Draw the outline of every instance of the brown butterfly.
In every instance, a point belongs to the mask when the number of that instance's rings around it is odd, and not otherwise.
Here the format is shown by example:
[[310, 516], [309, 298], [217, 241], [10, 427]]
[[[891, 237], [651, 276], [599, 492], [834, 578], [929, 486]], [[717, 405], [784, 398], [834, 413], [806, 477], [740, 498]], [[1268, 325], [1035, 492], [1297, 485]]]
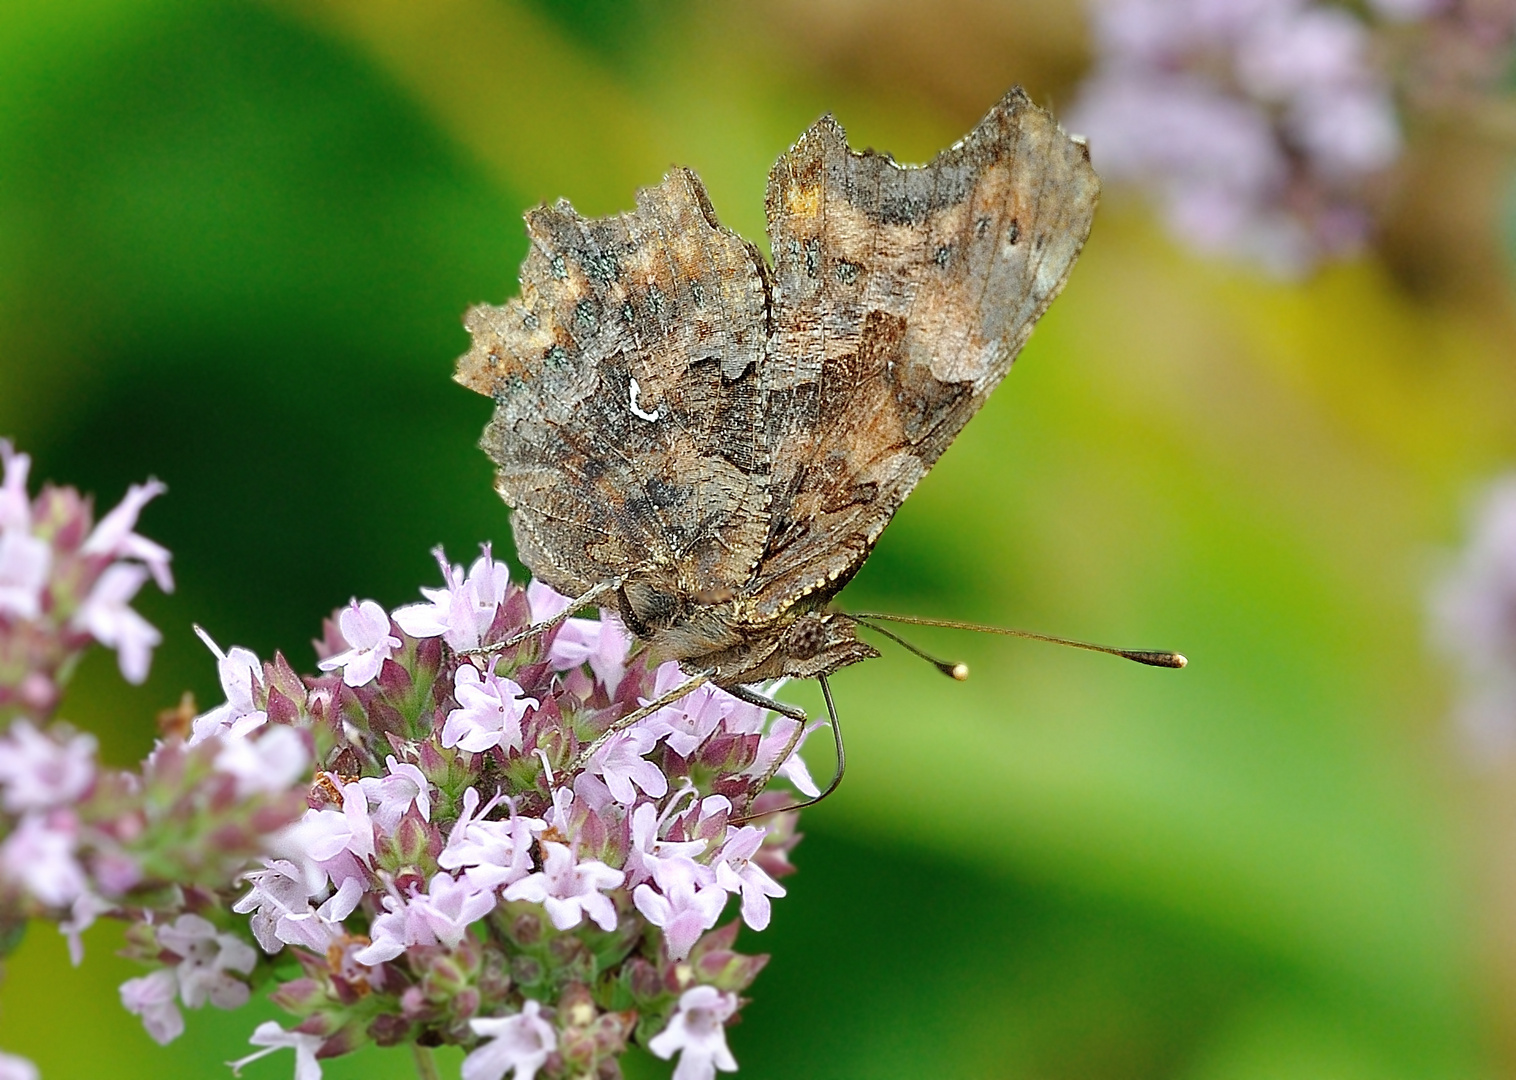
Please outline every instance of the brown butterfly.
[[754, 246], [720, 225], [697, 175], [681, 168], [637, 195], [635, 211], [586, 221], [565, 200], [526, 213], [531, 249], [521, 268], [521, 296], [500, 307], [479, 305], [464, 320], [474, 340], [455, 378], [497, 404], [481, 445], [498, 467], [497, 489], [510, 507], [518, 553], [533, 575], [584, 604], [610, 602], [656, 661], [676, 660], [690, 673], [768, 705], [743, 684], [784, 676], [822, 677], [878, 653], [855, 636], [858, 620], [826, 606], [859, 569], [899, 506], [1007, 372], [1035, 323], [1062, 288], [1090, 229], [1100, 187], [1083, 142], [1066, 134], [1018, 88], [1007, 94], [965, 138], [921, 167], [899, 165], [886, 154], [852, 151], [833, 117], [818, 119], [772, 167], [766, 200], [772, 267]]

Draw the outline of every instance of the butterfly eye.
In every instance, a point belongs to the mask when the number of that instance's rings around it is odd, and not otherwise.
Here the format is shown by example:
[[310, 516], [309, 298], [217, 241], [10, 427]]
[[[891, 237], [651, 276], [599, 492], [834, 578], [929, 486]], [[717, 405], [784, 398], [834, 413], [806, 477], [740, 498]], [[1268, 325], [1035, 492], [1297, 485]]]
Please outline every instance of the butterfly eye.
[[807, 616], [797, 621], [790, 630], [787, 641], [787, 650], [792, 657], [803, 660], [815, 657], [822, 649], [826, 643], [826, 631], [822, 620], [813, 616]]

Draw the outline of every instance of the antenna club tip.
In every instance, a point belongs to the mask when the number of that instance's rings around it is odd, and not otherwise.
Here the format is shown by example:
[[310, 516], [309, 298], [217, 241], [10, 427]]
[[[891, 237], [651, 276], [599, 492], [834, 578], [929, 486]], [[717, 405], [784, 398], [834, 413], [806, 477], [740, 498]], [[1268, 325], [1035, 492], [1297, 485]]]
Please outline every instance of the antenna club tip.
[[1184, 654], [1175, 652], [1173, 655], [1174, 661], [1174, 667], [1182, 669], [1188, 665], [1188, 659]]
[[967, 681], [970, 671], [969, 666], [961, 662], [954, 665], [949, 673], [954, 680], [961, 682]]

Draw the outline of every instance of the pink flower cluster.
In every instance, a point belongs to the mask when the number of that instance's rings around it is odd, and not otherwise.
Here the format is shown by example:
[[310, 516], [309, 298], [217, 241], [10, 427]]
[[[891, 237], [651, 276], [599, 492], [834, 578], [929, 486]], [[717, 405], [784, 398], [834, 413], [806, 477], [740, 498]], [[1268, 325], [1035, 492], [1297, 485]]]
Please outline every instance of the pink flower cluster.
[[[17, 946], [30, 918], [52, 919], [68, 937], [74, 963], [82, 959], [81, 933], [102, 914], [146, 922], [178, 917], [174, 924], [159, 926], [163, 940], [153, 956], [176, 966], [123, 988], [123, 998], [161, 1039], [183, 1027], [173, 1000], [231, 1008], [247, 1000], [256, 953], [233, 935], [221, 934], [213, 949], [200, 940], [210, 925], [192, 913], [215, 899], [302, 809], [314, 749], [309, 735], [287, 728], [254, 737], [222, 737], [195, 748], [174, 737], [161, 744], [136, 772], [104, 769], [95, 760], [96, 740], [55, 719], [62, 691], [83, 650], [95, 642], [116, 648], [122, 672], [131, 682], [143, 680], [159, 633], [126, 605], [149, 576], [170, 589], [169, 552], [134, 532], [141, 507], [163, 489], [155, 482], [132, 488], [121, 505], [93, 524], [89, 502], [72, 489], [46, 486], [33, 501], [26, 490], [30, 459], [0, 440], [4, 477], [0, 490], [0, 958]], [[29, 1064], [0, 1053], [5, 1075], [28, 1076]]]
[[65, 679], [82, 651], [96, 641], [116, 650], [122, 674], [129, 682], [142, 683], [161, 635], [128, 605], [150, 576], [166, 592], [174, 588], [167, 550], [134, 532], [141, 508], [166, 489], [157, 481], [132, 486], [123, 502], [95, 524], [90, 503], [74, 489], [45, 486], [34, 500], [27, 491], [31, 457], [17, 452], [9, 442], [0, 438], [0, 654], [0, 722], [13, 715], [47, 716], [56, 708]]
[[1133, 182], [1152, 191], [1172, 232], [1200, 250], [1241, 255], [1282, 273], [1298, 273], [1323, 258], [1352, 253], [1361, 247], [1370, 232], [1369, 201], [1378, 178], [1398, 158], [1402, 140], [1384, 39], [1392, 24], [1428, 18], [1447, 5], [1440, 0], [1374, 0], [1366, 6], [1377, 21], [1370, 23], [1350, 6], [1301, 0], [1091, 0], [1097, 60], [1065, 122], [1089, 139], [1093, 163], [1107, 179]]
[[[105, 770], [94, 761], [95, 741], [52, 719], [69, 659], [93, 639], [117, 648], [127, 677], [141, 678], [156, 634], [123, 605], [148, 574], [167, 586], [167, 552], [133, 532], [137, 511], [160, 487], [135, 487], [122, 507], [91, 528], [87, 503], [69, 489], [45, 489], [34, 504], [25, 497], [27, 459], [4, 445], [5, 483], [0, 502], [0, 685], [10, 724], [0, 732], [0, 958], [13, 947], [28, 917], [58, 920], [78, 953], [78, 934], [101, 914], [128, 920], [127, 951], [150, 969], [121, 986], [121, 999], [160, 1043], [184, 1031], [183, 1008], [237, 1008], [264, 985], [296, 1023], [262, 1025], [252, 1034], [257, 1056], [292, 1048], [299, 1080], [320, 1077], [320, 1061], [367, 1043], [465, 1046], [464, 1078], [618, 1076], [618, 1057], [631, 1041], [678, 1062], [679, 1080], [704, 1080], [735, 1067], [724, 1033], [765, 960], [732, 950], [740, 923], [763, 930], [797, 836], [790, 790], [765, 790], [776, 777], [803, 795], [817, 790], [798, 752], [810, 730], [707, 685], [680, 694], [686, 678], [674, 664], [650, 665], [614, 616], [567, 618], [568, 601], [539, 582], [520, 587], [487, 548], [466, 572], [437, 553], [444, 583], [397, 611], [355, 600], [325, 624], [317, 676], [299, 676], [281, 654], [267, 662], [198, 631], [215, 657], [225, 702], [165, 717], [163, 737], [137, 772]], [[29, 1063], [0, 1056], [11, 1073], [28, 1076]], [[23, 689], [35, 674], [49, 681], [47, 694]], [[718, 926], [730, 905], [741, 917]]]
[[[464, 1077], [613, 1075], [617, 1057], [633, 1037], [667, 1058], [681, 1053], [680, 1076], [696, 1079], [733, 1066], [723, 1029], [763, 961], [731, 951], [736, 925], [716, 929], [731, 900], [752, 929], [766, 928], [794, 842], [794, 814], [770, 812], [790, 797], [760, 790], [776, 774], [806, 794], [817, 790], [797, 752], [806, 734], [795, 720], [773, 716], [709, 685], [650, 709], [686, 680], [675, 664], [648, 667], [615, 617], [569, 618], [505, 648], [523, 629], [563, 615], [569, 601], [538, 582], [519, 588], [487, 548], [467, 571], [438, 554], [444, 585], [390, 614], [374, 601], [352, 602], [326, 628], [320, 678], [305, 680], [306, 696], [273, 709], [270, 681], [244, 649], [218, 655], [228, 702], [194, 720], [190, 743], [271, 726], [277, 713], [301, 729], [308, 707], [341, 719], [340, 736], [323, 745], [308, 810], [278, 837], [229, 909], [249, 917], [252, 936], [267, 954], [293, 951], [303, 975], [278, 987], [274, 999], [301, 1019], [289, 1036], [314, 1042], [271, 1042], [325, 1058], [367, 1042], [469, 1045]], [[769, 813], [762, 825], [738, 820], [740, 813]]]

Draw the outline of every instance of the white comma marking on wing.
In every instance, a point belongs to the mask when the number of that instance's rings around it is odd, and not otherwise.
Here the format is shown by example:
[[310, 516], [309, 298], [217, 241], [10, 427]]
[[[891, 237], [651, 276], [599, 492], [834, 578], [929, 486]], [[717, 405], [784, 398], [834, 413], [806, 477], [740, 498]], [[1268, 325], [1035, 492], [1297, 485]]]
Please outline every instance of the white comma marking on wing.
[[639, 407], [640, 386], [635, 378], [631, 378], [629, 384], [629, 403], [630, 411], [636, 416], [644, 421], [655, 422], [660, 419], [660, 414], [656, 412], [649, 413]]

